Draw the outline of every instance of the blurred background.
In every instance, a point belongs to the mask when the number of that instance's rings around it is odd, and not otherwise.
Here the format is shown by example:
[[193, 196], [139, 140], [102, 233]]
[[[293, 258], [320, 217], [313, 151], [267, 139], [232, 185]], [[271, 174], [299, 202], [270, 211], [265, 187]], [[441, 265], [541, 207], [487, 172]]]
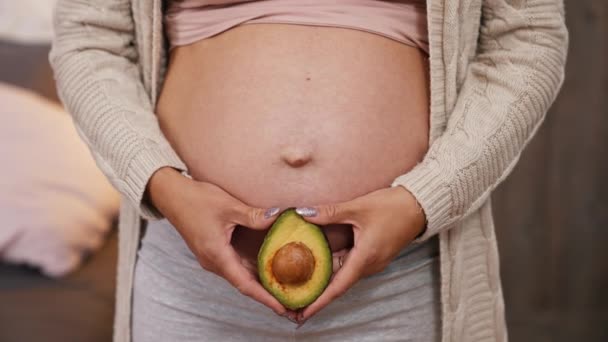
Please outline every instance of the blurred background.
[[[608, 341], [608, 250], [608, 148], [608, 0], [566, 0], [567, 21], [570, 34], [570, 42], [566, 80], [542, 127], [524, 152], [517, 167], [492, 196], [501, 260], [501, 272], [511, 341]], [[18, 254], [18, 245], [52, 238], [41, 234], [43, 228], [54, 233], [57, 227], [42, 224], [34, 231], [10, 234], [10, 228], [0, 228], [0, 266], [0, 342], [43, 341], [111, 341], [116, 259], [116, 205], [114, 195], [108, 192], [104, 203], [88, 209], [103, 213], [104, 220], [88, 220], [75, 215], [73, 221], [85, 224], [100, 237], [94, 242], [74, 242], [69, 233], [58, 231], [57, 246], [63, 246], [62, 254], [76, 249], [89, 251], [84, 258], [68, 263], [56, 262], [35, 267], [36, 257]], [[0, 1], [0, 84], [11, 84], [30, 91], [1, 88], [5, 95], [0, 97], [0, 146], [2, 167], [25, 178], [23, 165], [11, 165], [14, 156], [8, 152], [25, 133], [14, 134], [2, 133], [16, 117], [28, 117], [7, 105], [32, 106], [39, 116], [30, 118], [40, 126], [40, 115], [58, 116], [56, 105], [58, 101], [47, 56], [51, 34], [50, 15], [54, 1]], [[8, 215], [24, 208], [12, 208], [12, 202], [2, 202], [2, 192], [15, 196], [26, 193], [33, 197], [42, 196], [35, 190], [15, 189], [15, 185], [6, 181], [0, 185], [0, 213]], [[37, 204], [34, 216], [48, 217]], [[81, 189], [77, 191], [99, 193], [99, 188]], [[79, 161], [76, 171], [90, 161]], [[43, 179], [42, 185], [56, 180]]]

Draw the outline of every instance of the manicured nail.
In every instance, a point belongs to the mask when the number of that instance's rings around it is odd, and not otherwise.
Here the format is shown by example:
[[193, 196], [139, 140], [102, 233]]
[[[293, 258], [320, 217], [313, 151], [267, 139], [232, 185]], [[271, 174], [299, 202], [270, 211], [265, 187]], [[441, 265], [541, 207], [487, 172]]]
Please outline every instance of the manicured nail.
[[300, 207], [302, 208], [297, 208], [296, 207], [295, 212], [302, 216], [307, 217], [312, 217], [317, 216], [318, 213], [316, 209], [311, 207]]
[[280, 209], [279, 207], [273, 207], [268, 209], [267, 209], [264, 214], [264, 218], [267, 219], [271, 217], [277, 215], [275, 214], [279, 213]]

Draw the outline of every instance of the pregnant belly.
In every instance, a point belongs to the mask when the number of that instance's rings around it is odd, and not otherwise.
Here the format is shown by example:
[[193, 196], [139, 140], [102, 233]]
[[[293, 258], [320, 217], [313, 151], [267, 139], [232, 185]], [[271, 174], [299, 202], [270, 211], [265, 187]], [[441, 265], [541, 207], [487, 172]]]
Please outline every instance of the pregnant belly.
[[[375, 34], [343, 28], [280, 24], [245, 24], [191, 45], [175, 48], [171, 53], [169, 65], [157, 107], [157, 112], [163, 132], [187, 166], [194, 179], [214, 183], [247, 204], [256, 207], [278, 206], [282, 208], [315, 205], [345, 201], [390, 185], [393, 180], [413, 167], [424, 155], [428, 147], [429, 115], [428, 65], [425, 56], [417, 49]], [[244, 253], [254, 256], [263, 238], [263, 234], [237, 226], [232, 242]], [[351, 247], [353, 231], [345, 224], [324, 227], [333, 250]]]

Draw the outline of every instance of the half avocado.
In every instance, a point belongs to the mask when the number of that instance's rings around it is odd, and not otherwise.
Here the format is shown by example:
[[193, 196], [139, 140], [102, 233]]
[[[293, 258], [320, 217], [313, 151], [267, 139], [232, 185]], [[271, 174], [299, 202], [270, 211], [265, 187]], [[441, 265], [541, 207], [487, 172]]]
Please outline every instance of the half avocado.
[[258, 271], [261, 282], [265, 289], [287, 308], [295, 310], [305, 307], [316, 300], [328, 285], [332, 272], [332, 257], [328, 242], [322, 230], [317, 226], [305, 220], [291, 208], [284, 211], [275, 221], [266, 236], [258, 254]]

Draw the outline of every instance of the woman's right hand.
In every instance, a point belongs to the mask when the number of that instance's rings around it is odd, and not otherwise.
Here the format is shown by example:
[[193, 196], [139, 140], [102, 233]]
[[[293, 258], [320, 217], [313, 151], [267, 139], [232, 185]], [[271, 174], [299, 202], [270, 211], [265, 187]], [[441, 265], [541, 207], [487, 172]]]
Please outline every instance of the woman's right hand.
[[238, 200], [216, 185], [206, 182], [201, 182], [187, 178], [173, 168], [165, 167], [155, 172], [148, 183], [147, 198], [172, 224], [178, 231], [205, 270], [212, 272], [224, 278], [243, 294], [250, 297], [267, 306], [279, 315], [294, 318], [296, 313], [288, 310], [282, 305], [261, 286], [255, 273], [243, 264], [244, 262], [231, 244], [232, 233], [238, 224], [256, 230], [265, 230], [273, 223], [279, 210], [264, 209], [251, 207]]

